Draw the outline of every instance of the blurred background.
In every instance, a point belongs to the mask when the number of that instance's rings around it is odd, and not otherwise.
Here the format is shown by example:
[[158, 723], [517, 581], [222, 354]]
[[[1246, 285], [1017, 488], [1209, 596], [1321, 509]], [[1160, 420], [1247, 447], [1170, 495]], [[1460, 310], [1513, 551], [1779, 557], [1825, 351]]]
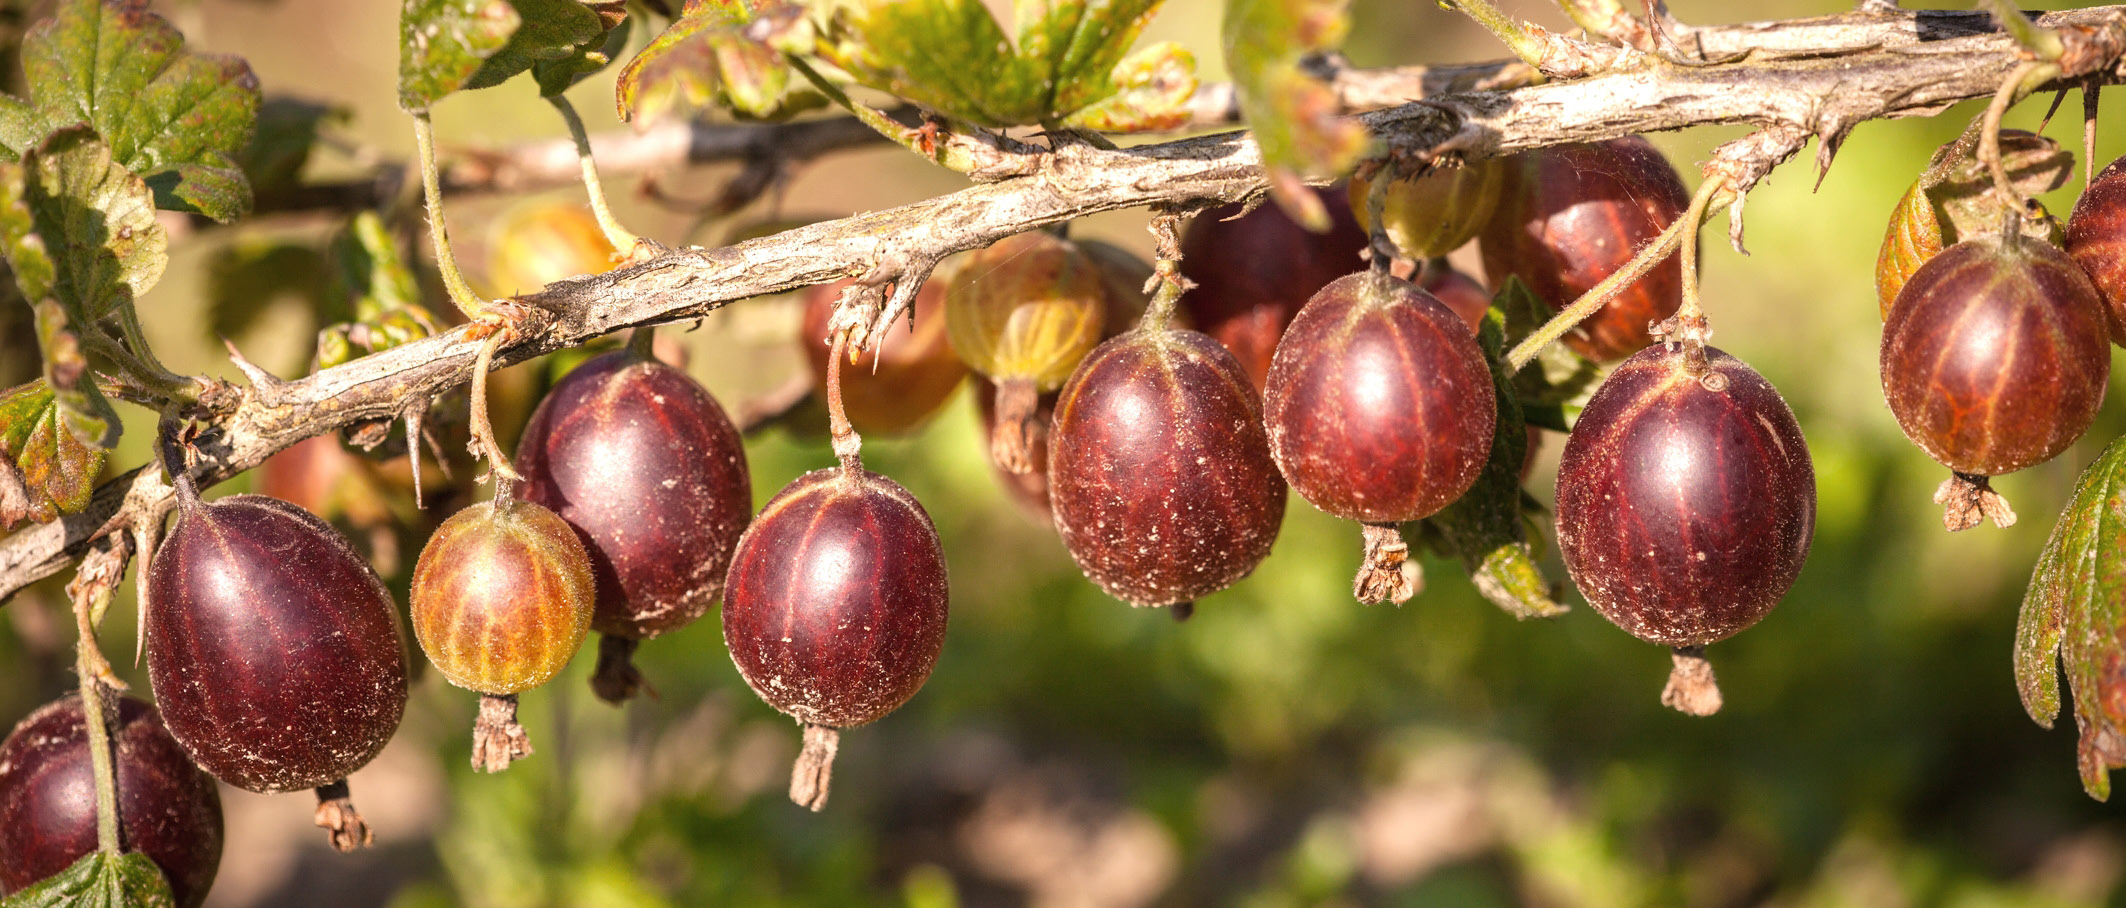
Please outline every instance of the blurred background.
[[[1982, 105], [1964, 104], [1937, 118], [1861, 124], [1819, 185], [1805, 152], [1751, 195], [1747, 258], [1706, 232], [1703, 296], [1720, 344], [1781, 388], [1807, 432], [1820, 484], [1817, 536], [1807, 565], [1785, 602], [1757, 627], [1710, 650], [1728, 701], [1718, 716], [1695, 720], [1657, 703], [1668, 654], [1622, 634], [1580, 603], [1561, 619], [1517, 622], [1478, 597], [1455, 562], [1428, 560], [1425, 592], [1404, 607], [1360, 607], [1347, 594], [1359, 533], [1294, 498], [1274, 554], [1250, 579], [1203, 602], [1187, 624], [1109, 599], [1081, 577], [1049, 527], [1008, 498], [994, 478], [970, 385], [916, 435], [867, 438], [865, 463], [910, 488], [936, 519], [952, 568], [952, 626], [936, 674], [904, 709], [844, 736], [831, 805], [815, 816], [783, 796], [799, 732], [737, 677], [714, 617], [644, 645], [636, 658], [659, 696], [614, 709], [589, 693], [590, 652], [521, 707], [539, 752], [498, 776], [472, 773], [466, 760], [475, 696], [421, 671], [399, 737], [351, 783], [378, 845], [338, 856], [309, 825], [310, 798], [224, 791], [229, 840], [210, 905], [573, 906], [672, 905], [1539, 905], [2050, 906], [2126, 904], [2126, 819], [2080, 790], [2071, 722], [2040, 730], [2019, 707], [2010, 662], [2016, 610], [2036, 556], [2079, 470], [2126, 427], [2126, 400], [2115, 394], [2084, 441], [2055, 461], [1996, 481], [2023, 521], [1949, 536], [1929, 498], [1944, 471], [1902, 437], [1879, 392], [1873, 262], [1892, 203]], [[314, 154], [308, 175], [325, 180], [412, 155], [410, 122], [395, 108], [396, 4], [285, 0], [156, 2], [196, 47], [248, 57], [267, 94], [342, 107], [341, 146]], [[212, 293], [216, 264], [280, 243], [320, 243], [341, 227], [340, 215], [284, 214], [182, 236], [168, 275], [139, 305], [155, 348], [174, 370], [236, 377], [216, 334], [284, 377], [307, 370], [320, 317], [302, 292]], [[608, 180], [622, 221], [660, 242], [713, 244], [764, 219], [841, 216], [949, 193], [965, 182], [900, 150], [878, 148], [822, 158], [737, 217], [704, 220], [680, 202], [713, 198], [735, 165], [657, 173], [665, 203], [644, 199], [638, 174]], [[399, 594], [430, 526], [474, 497], [464, 464], [420, 512], [404, 497], [405, 460], [361, 464], [328, 439], [286, 471], [309, 480]], [[796, 297], [742, 301], [690, 328], [665, 328], [695, 376], [735, 410], [803, 376]], [[71, 688], [71, 626], [58, 576], [0, 608], [0, 726]], [[1503, 53], [1487, 34], [1432, 4], [1355, 0], [1349, 56], [1360, 65], [1492, 59]], [[446, 99], [433, 112], [445, 155], [563, 134], [560, 121], [522, 80]], [[801, 472], [832, 463], [820, 418], [770, 428], [747, 439], [757, 505]], [[1195, 49], [1206, 81], [1223, 79], [1214, 0], [1171, 0], [1148, 33]], [[525, 196], [472, 195], [447, 208], [460, 256], [483, 281], [497, 222]], [[498, 429], [505, 443], [578, 352], [511, 368], [495, 384]], [[1839, 12], [1833, 0], [1725, 4], [1677, 0], [1672, 11], [1694, 24]], [[1742, 128], [1652, 136], [1692, 183], [1709, 150]], [[1073, 233], [1149, 251], [1142, 211], [1080, 222]], [[610, 73], [571, 92], [594, 132], [615, 130]], [[123, 406], [128, 428], [111, 470], [145, 462], [153, 415]], [[131, 584], [103, 634], [108, 653], [133, 651]], [[1529, 487], [1547, 503], [1562, 436], [1549, 435]], [[2079, 150], [2078, 97], [2048, 131]], [[2035, 129], [2048, 97], [2012, 111], [2008, 125]], [[1508, 11], [1563, 29], [1555, 9], [1520, 2]], [[2126, 152], [2126, 130], [2104, 129], [2099, 163]], [[2082, 184], [2078, 174], [2044, 202], [2063, 216]], [[256, 489], [256, 472], [213, 490], [215, 496]], [[2126, 122], [2126, 99], [2105, 101], [2106, 123]], [[580, 186], [535, 198], [582, 203]], [[146, 672], [126, 664], [120, 672], [145, 693]]]

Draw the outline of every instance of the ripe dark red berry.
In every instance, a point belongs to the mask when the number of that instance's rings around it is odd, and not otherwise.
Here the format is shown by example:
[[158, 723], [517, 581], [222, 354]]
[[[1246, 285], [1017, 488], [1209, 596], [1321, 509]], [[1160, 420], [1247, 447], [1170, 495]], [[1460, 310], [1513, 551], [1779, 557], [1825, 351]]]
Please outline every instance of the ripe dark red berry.
[[2088, 276], [2105, 301], [2108, 326], [2113, 343], [2126, 345], [2126, 155], [2112, 162], [2090, 182], [2074, 207], [2068, 221], [2065, 242], [2066, 251]]
[[837, 730], [878, 720], [912, 697], [930, 675], [942, 647], [948, 617], [948, 585], [943, 549], [931, 520], [913, 496], [892, 480], [864, 469], [852, 459], [846, 464], [801, 475], [769, 501], [742, 537], [732, 563], [723, 616], [725, 640], [739, 671], [762, 700], [805, 725], [805, 751], [793, 772], [791, 797], [816, 811], [825, 805]]
[[642, 682], [626, 657], [635, 642], [682, 627], [704, 614], [720, 596], [731, 553], [751, 514], [752, 492], [741, 437], [715, 398], [683, 372], [630, 350], [601, 355], [580, 365], [558, 384], [533, 413], [518, 447], [515, 465], [524, 478], [522, 498], [545, 506], [575, 529], [589, 556], [597, 599], [590, 627], [607, 637], [593, 688], [611, 703], [627, 699]]
[[[405, 648], [392, 600], [377, 576], [339, 533], [310, 513], [275, 498], [244, 494], [202, 504], [181, 480], [178, 516], [152, 562], [144, 634], [150, 679], [165, 725], [194, 761], [223, 782], [267, 793], [333, 785], [372, 759], [396, 731], [407, 698]], [[320, 795], [342, 804], [344, 816], [334, 816], [334, 844], [345, 849], [367, 842], [367, 832], [340, 789]]]
[[1444, 304], [1458, 316], [1474, 331], [1479, 328], [1491, 305], [1491, 295], [1481, 283], [1446, 264], [1444, 260], [1436, 260], [1417, 277], [1418, 286]]
[[2104, 396], [2110, 367], [2104, 306], [2085, 274], [2056, 246], [2015, 236], [1958, 242], [1922, 265], [1901, 290], [1884, 326], [1880, 363], [1885, 398], [1908, 438], [1956, 474], [1936, 497], [1946, 508], [1945, 522], [1952, 530], [1973, 526], [1983, 513], [2004, 525], [2015, 518], [1983, 480], [2052, 459], [2088, 429]]
[[[945, 281], [932, 279], [920, 289], [914, 302], [913, 325], [901, 321], [877, 343], [877, 350], [861, 353], [842, 375], [842, 392], [849, 418], [857, 430], [865, 434], [898, 435], [915, 431], [944, 405], [969, 371], [953, 350], [947, 336], [944, 311]], [[840, 295], [853, 279], [812, 287], [805, 292], [799, 339], [818, 388], [825, 389], [829, 348], [823, 341]]]
[[[97, 848], [96, 792], [82, 707], [78, 694], [69, 694], [24, 718], [0, 747], [0, 894], [15, 892], [62, 871]], [[203, 902], [217, 873], [223, 842], [223, 816], [214, 780], [198, 768], [164, 727], [154, 708], [131, 697], [117, 700], [112, 744], [121, 839], [126, 850], [147, 855], [164, 873], [178, 907], [194, 908]]]
[[1444, 304], [1408, 282], [1369, 269], [1336, 280], [1317, 293], [1288, 328], [1273, 361], [1264, 395], [1264, 420], [1276, 465], [1293, 488], [1322, 511], [1366, 524], [1366, 555], [1353, 590], [1361, 602], [1405, 601], [1414, 590], [1403, 574], [1407, 549], [1395, 524], [1429, 516], [1461, 496], [1477, 479], [1492, 449], [1497, 404], [1492, 371], [1467, 324]]
[[1340, 189], [1316, 189], [1331, 218], [1331, 229], [1316, 235], [1292, 221], [1274, 204], [1264, 204], [1242, 216], [1238, 205], [1215, 209], [1190, 219], [1182, 238], [1181, 273], [1197, 285], [1179, 301], [1190, 325], [1218, 340], [1233, 354], [1258, 393], [1264, 385], [1279, 337], [1309, 298], [1329, 282], [1355, 270], [1369, 241]]
[[1083, 572], [1111, 595], [1138, 607], [1186, 603], [1231, 585], [1252, 571], [1268, 555], [1284, 513], [1286, 485], [1271, 458], [1259, 399], [1241, 366], [1216, 340], [1194, 331], [1145, 326], [1106, 342], [1085, 359], [1064, 389], [1055, 410], [1050, 440], [1050, 495], [1057, 529]]
[[[1642, 137], [1630, 136], [1598, 143], [1561, 146], [1524, 152], [1506, 159], [1506, 175], [1497, 210], [1479, 237], [1488, 283], [1498, 287], [1508, 274], [1519, 275], [1533, 293], [1553, 309], [1563, 309], [1628, 261], [1686, 211], [1691, 197], [1672, 165]], [[1614, 360], [1628, 355], [1650, 343], [1649, 325], [1672, 316], [1681, 303], [1681, 262], [1671, 255], [1565, 336], [1571, 348], [1595, 360]]]
[[576, 532], [549, 508], [501, 492], [494, 500], [469, 506], [446, 520], [429, 539], [417, 562], [411, 584], [411, 622], [424, 653], [451, 683], [483, 694], [471, 758], [475, 767], [494, 773], [532, 752], [527, 737], [515, 720], [515, 695], [550, 681], [574, 656], [588, 629], [595, 601], [591, 562]]
[[1702, 347], [1702, 361], [1683, 343], [1652, 346], [1624, 361], [1593, 394], [1566, 443], [1559, 469], [1556, 518], [1559, 547], [1572, 578], [1591, 606], [1616, 625], [1641, 640], [1681, 648], [1664, 702], [1686, 712], [1703, 715], [1719, 709], [1719, 695], [1698, 648], [1733, 635], [1762, 619], [1789, 589], [1804, 561], [1813, 533], [1815, 491], [1812, 463], [1798, 423], [1776, 389], [1745, 364], [1714, 348]]

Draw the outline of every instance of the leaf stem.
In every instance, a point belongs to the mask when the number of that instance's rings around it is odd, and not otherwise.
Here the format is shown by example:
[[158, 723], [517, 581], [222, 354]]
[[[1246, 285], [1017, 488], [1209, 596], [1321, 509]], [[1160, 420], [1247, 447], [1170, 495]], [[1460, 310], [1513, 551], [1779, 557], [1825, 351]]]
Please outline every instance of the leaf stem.
[[798, 54], [785, 54], [785, 58], [791, 66], [808, 80], [814, 88], [831, 101], [851, 113], [862, 123], [893, 142], [942, 164], [941, 157], [924, 148], [915, 130], [911, 130], [875, 108], [855, 102], [845, 91], [828, 80]]
[[443, 211], [442, 194], [429, 113], [424, 109], [412, 114], [428, 222], [438, 268], [447, 292], [454, 304], [469, 318], [477, 319], [485, 309], [485, 305], [462, 275], [452, 253]]
[[1529, 65], [1539, 67], [1545, 55], [1545, 43], [1529, 31], [1528, 27], [1510, 18], [1488, 0], [1441, 0], [1441, 6], [1460, 11], [1494, 34], [1517, 57]]
[[631, 255], [640, 238], [620, 224], [609, 209], [606, 196], [594, 161], [588, 136], [582, 119], [565, 95], [556, 94], [548, 97], [549, 102], [556, 108], [566, 123], [575, 146], [580, 165], [582, 178], [593, 213], [608, 242], [623, 255]]
[[2064, 45], [2056, 32], [2036, 25], [2016, 4], [2002, 0], [1983, 0], [1981, 5], [1990, 11], [2003, 30], [2020, 46], [2041, 61], [2058, 61], [2064, 53]]
[[[180, 404], [198, 403], [200, 392], [197, 380], [175, 374], [150, 359], [144, 359], [127, 347], [130, 343], [145, 351], [145, 340], [131, 340], [131, 336], [140, 329], [136, 320], [127, 331], [128, 342], [120, 343], [97, 329], [78, 333], [87, 349], [110, 361], [129, 379], [162, 400]], [[120, 325], [125, 326], [129, 319], [120, 319]], [[130, 307], [121, 307], [121, 311], [130, 313]]]
[[[1562, 337], [1578, 324], [1598, 311], [1620, 291], [1641, 278], [1678, 249], [1686, 231], [1694, 233], [1705, 219], [1731, 202], [1732, 195], [1707, 201], [1699, 212], [1696, 224], [1689, 213], [1674, 222], [1621, 268], [1597, 284], [1547, 322], [1532, 332], [1507, 354], [1508, 372], [1516, 372], [1534, 360], [1545, 347]], [[1709, 180], [1699, 191], [1703, 194], [1724, 185], [1724, 181]], [[1693, 197], [1693, 209], [1699, 209], [1699, 199]]]

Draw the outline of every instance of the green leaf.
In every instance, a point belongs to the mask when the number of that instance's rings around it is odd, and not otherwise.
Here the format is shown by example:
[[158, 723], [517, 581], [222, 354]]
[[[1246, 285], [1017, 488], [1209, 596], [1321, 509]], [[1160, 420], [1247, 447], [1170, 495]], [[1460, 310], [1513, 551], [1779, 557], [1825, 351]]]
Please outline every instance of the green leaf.
[[25, 519], [35, 523], [47, 522], [62, 514], [78, 513], [87, 506], [106, 456], [105, 448], [85, 445], [70, 432], [62, 430], [60, 411], [54, 392], [44, 381], [39, 380], [0, 392], [0, 531], [10, 530]]
[[511, 0], [521, 22], [502, 47], [484, 60], [463, 85], [463, 89], [480, 89], [496, 85], [543, 62], [552, 63], [570, 60], [582, 47], [602, 44], [607, 30], [599, 16], [578, 0]]
[[411, 266], [402, 255], [402, 249], [376, 212], [364, 211], [356, 214], [332, 242], [328, 255], [332, 267], [329, 295], [346, 308], [352, 321], [376, 321], [392, 310], [411, 308], [423, 309], [418, 283]]
[[[137, 298], [158, 281], [168, 261], [166, 231], [156, 219], [153, 197], [141, 180], [113, 161], [112, 151], [87, 127], [63, 128], [22, 157], [23, 201], [31, 216], [31, 225], [47, 252], [56, 251], [54, 279], [49, 290], [73, 321], [88, 326]], [[24, 285], [25, 297], [34, 300], [44, 295]], [[20, 278], [23, 265], [15, 263]]]
[[1529, 500], [1521, 490], [1521, 470], [1527, 451], [1526, 429], [1503, 358], [1507, 322], [1502, 309], [1494, 307], [1479, 330], [1479, 341], [1492, 367], [1498, 408], [1492, 452], [1475, 484], [1459, 499], [1427, 520], [1438, 535], [1443, 553], [1461, 559], [1480, 593], [1498, 607], [1518, 618], [1557, 616], [1569, 608], [1553, 599], [1550, 583], [1542, 576], [1527, 537], [1524, 516]]
[[175, 903], [168, 882], [153, 861], [145, 855], [133, 853], [114, 856], [99, 852], [91, 852], [60, 873], [14, 894], [0, 904], [0, 908], [171, 908]]
[[399, 105], [408, 112], [424, 111], [436, 101], [464, 87], [490, 57], [503, 50], [523, 20], [508, 0], [403, 0], [400, 29]]
[[55, 394], [60, 408], [61, 423], [78, 443], [103, 448], [114, 447], [122, 429], [116, 414], [95, 384], [76, 331], [63, 308], [48, 298], [32, 304], [43, 362], [43, 379]]
[[183, 37], [166, 20], [146, 10], [146, 0], [62, 0], [53, 16], [28, 30], [22, 50], [30, 103], [9, 100], [0, 111], [0, 143], [12, 157], [20, 157], [55, 128], [86, 122], [109, 145], [113, 159], [152, 187], [157, 208], [199, 212], [226, 223], [250, 209], [252, 195], [235, 158], [251, 137], [260, 102], [257, 80], [246, 61], [233, 56], [197, 54], [183, 50]]
[[832, 42], [821, 51], [862, 84], [892, 93], [946, 116], [993, 128], [1027, 125], [1142, 128], [1179, 122], [1196, 85], [1193, 57], [1173, 45], [1155, 45], [1133, 56], [1127, 53], [1159, 5], [1159, 0], [1027, 0], [1016, 5], [1017, 38], [1010, 40], [987, 6], [977, 0], [854, 0], [837, 9]]
[[[1565, 417], [1566, 405], [1589, 389], [1601, 375], [1599, 364], [1582, 356], [1564, 344], [1551, 344], [1527, 367], [1513, 374], [1512, 390], [1521, 407], [1524, 420], [1530, 425], [1562, 432], [1571, 428]], [[1494, 298], [1492, 311], [1503, 317], [1505, 345], [1510, 348], [1538, 329], [1554, 315], [1517, 276], [1509, 275]]]
[[421, 304], [418, 284], [410, 264], [402, 257], [400, 247], [375, 211], [359, 212], [332, 242], [328, 252], [330, 283], [326, 297], [346, 319], [320, 330], [315, 360], [318, 368], [329, 368], [364, 354], [382, 350], [437, 333], [440, 329], [432, 313]]
[[2019, 691], [2027, 712], [2041, 725], [2049, 728], [2059, 711], [2058, 673], [2064, 668], [2079, 732], [2078, 767], [2086, 792], [2100, 801], [2109, 797], [2109, 770], [2126, 766], [2126, 439], [2115, 440], [2081, 476], [2073, 497], [2055, 527], [2038, 562], [2019, 615], [2014, 663]]
[[1369, 144], [1366, 132], [1356, 121], [1341, 117], [1337, 96], [1325, 83], [1302, 70], [1302, 62], [1311, 55], [1339, 47], [1349, 26], [1345, 0], [1228, 0], [1222, 30], [1223, 46], [1244, 117], [1262, 150], [1273, 199], [1298, 222], [1317, 232], [1327, 231], [1330, 221], [1319, 199], [1305, 188], [1302, 177], [1339, 175], [1349, 171]]
[[760, 3], [755, 8], [735, 3], [695, 2], [621, 69], [616, 86], [616, 108], [620, 119], [643, 126], [714, 103], [743, 116], [758, 118], [780, 117], [823, 101], [809, 90], [791, 91], [791, 70], [784, 57], [784, 49], [807, 50], [813, 41], [802, 8], [782, 3]]
[[602, 69], [626, 48], [631, 30], [625, 15], [625, 2], [591, 3], [605, 30], [602, 40], [579, 45], [565, 58], [537, 63], [532, 67], [534, 79], [544, 97], [551, 97], [561, 94], [578, 82]]

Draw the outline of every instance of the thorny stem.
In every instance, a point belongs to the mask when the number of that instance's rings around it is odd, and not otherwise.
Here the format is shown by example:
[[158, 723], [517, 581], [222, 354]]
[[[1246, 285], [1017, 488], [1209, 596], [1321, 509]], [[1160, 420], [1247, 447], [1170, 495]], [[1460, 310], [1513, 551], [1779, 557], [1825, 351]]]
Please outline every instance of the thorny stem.
[[638, 237], [619, 223], [610, 211], [594, 159], [585, 125], [570, 101], [563, 95], [556, 94], [547, 98], [566, 122], [579, 159], [582, 177], [592, 211], [609, 244], [623, 255], [630, 255], [640, 241]]
[[2044, 217], [2043, 207], [2025, 196], [2015, 187], [2008, 174], [2000, 150], [2000, 134], [2001, 123], [2007, 109], [2033, 86], [2057, 75], [2057, 67], [2051, 64], [2024, 60], [2014, 68], [2003, 81], [1982, 118], [1979, 137], [1978, 157], [1988, 168], [1995, 183], [1997, 193], [2015, 210], [2032, 221]]
[[807, 724], [803, 728], [803, 742], [800, 754], [793, 765], [789, 794], [794, 803], [816, 812], [824, 809], [830, 792], [833, 765], [838, 749], [838, 729], [826, 726]]
[[[1578, 324], [1598, 311], [1618, 292], [1641, 278], [1677, 250], [1686, 232], [1695, 233], [1700, 225], [1691, 223], [1691, 215], [1687, 214], [1674, 222], [1621, 268], [1604, 279], [1513, 348], [1506, 357], [1510, 371], [1517, 371], [1532, 362], [1545, 347], [1562, 337]], [[1716, 193], [1717, 197], [1707, 203], [1699, 215], [1700, 221], [1730, 204], [1734, 195]], [[1724, 181], [1708, 180], [1699, 192], [1724, 185]]]
[[827, 400], [830, 433], [833, 448], [844, 469], [853, 473], [861, 469], [860, 450], [862, 440], [847, 417], [842, 397], [840, 376], [844, 361], [848, 355], [848, 330], [835, 334], [828, 363]]
[[1490, 31], [1516, 56], [1531, 66], [1540, 66], [1544, 56], [1544, 43], [1532, 34], [1526, 27], [1507, 16], [1488, 0], [1440, 0], [1442, 6], [1461, 11]]
[[473, 454], [488, 459], [496, 480], [497, 507], [507, 500], [514, 485], [522, 481], [521, 475], [516, 472], [496, 439], [489, 419], [487, 401], [487, 378], [492, 365], [493, 354], [509, 334], [508, 329], [497, 327], [482, 344], [475, 361], [470, 398], [470, 429], [474, 437]]
[[452, 301], [468, 318], [478, 318], [485, 307], [478, 294], [474, 292], [460, 271], [452, 253], [445, 223], [439, 174], [429, 113], [424, 110], [412, 114], [420, 169], [430, 231], [437, 265], [446, 290]]

